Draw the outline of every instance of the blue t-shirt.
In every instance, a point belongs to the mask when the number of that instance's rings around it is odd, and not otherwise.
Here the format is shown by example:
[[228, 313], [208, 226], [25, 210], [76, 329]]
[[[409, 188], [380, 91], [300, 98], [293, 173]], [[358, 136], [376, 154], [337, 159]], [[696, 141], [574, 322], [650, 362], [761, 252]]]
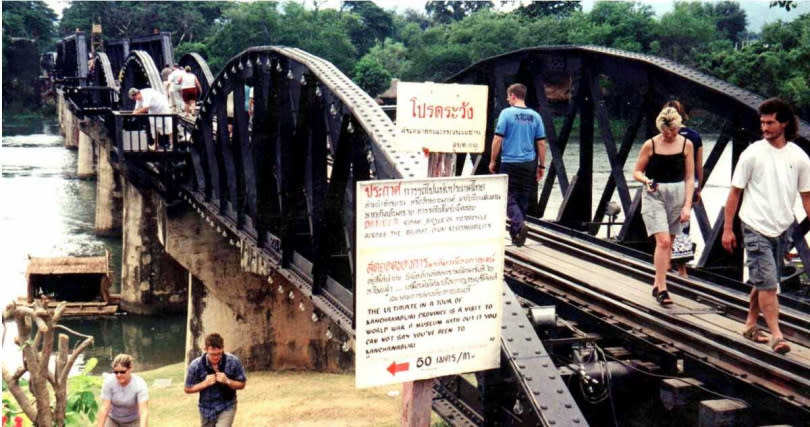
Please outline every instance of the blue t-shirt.
[[[203, 417], [207, 420], [213, 419], [220, 413], [234, 406], [236, 402], [236, 391], [224, 384], [217, 383], [200, 391], [198, 406]], [[185, 387], [191, 387], [203, 381], [207, 375], [216, 373], [209, 363], [205, 354], [191, 361], [188, 368], [185, 383]], [[219, 371], [224, 373], [230, 379], [242, 382], [246, 381], [243, 366], [237, 357], [229, 353], [224, 353], [219, 365]]]
[[541, 117], [536, 111], [527, 107], [510, 107], [501, 111], [495, 130], [496, 135], [503, 137], [501, 152], [501, 162], [506, 163], [519, 163], [531, 161], [536, 158], [536, 140], [545, 139], [545, 131]]
[[698, 180], [698, 163], [698, 149], [702, 147], [702, 139], [697, 131], [683, 126], [679, 132], [680, 135], [685, 137], [693, 143], [693, 147], [695, 179]]

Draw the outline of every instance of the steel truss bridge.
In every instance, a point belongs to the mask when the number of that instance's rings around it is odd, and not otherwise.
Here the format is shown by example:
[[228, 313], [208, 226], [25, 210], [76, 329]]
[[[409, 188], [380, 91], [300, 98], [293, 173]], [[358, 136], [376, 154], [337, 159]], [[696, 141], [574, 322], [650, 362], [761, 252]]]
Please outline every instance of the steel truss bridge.
[[[530, 240], [524, 248], [507, 247], [501, 370], [439, 379], [435, 384], [434, 410], [452, 425], [569, 425], [696, 424], [711, 399], [749, 408], [744, 422], [803, 424], [810, 413], [810, 366], [807, 299], [781, 294], [783, 328], [795, 351], [784, 357], [742, 339], [734, 329], [745, 316], [748, 287], [740, 282], [742, 253], [728, 254], [721, 249], [722, 212], [712, 218], [701, 203], [695, 207], [700, 237], [706, 246], [687, 279], [669, 277], [676, 301], [674, 310], [660, 309], [648, 295], [653, 270], [640, 216], [640, 189], [627, 181], [628, 158], [634, 145], [655, 134], [654, 120], [663, 102], [675, 96], [690, 107], [694, 117], [719, 133], [704, 163], [706, 181], [711, 178], [729, 144], [731, 168], [746, 145], [759, 138], [759, 96], [662, 58], [591, 46], [545, 46], [507, 53], [475, 63], [447, 81], [489, 86], [487, 151], [481, 154], [457, 154], [455, 176], [486, 174], [495, 116], [506, 106], [506, 86], [517, 81], [529, 87], [527, 105], [540, 111], [547, 131], [551, 164], [542, 186], [536, 189]], [[103, 124], [115, 138], [110, 155], [117, 169], [136, 185], [157, 189], [169, 205], [194, 210], [241, 251], [243, 269], [260, 274], [279, 268], [311, 298], [319, 313], [330, 317], [352, 336], [355, 265], [355, 185], [357, 181], [426, 177], [428, 160], [421, 154], [394, 150], [395, 127], [379, 105], [329, 62], [298, 49], [278, 46], [250, 47], [231, 59], [216, 77], [198, 54], [183, 55], [179, 64], [190, 66], [204, 87], [199, 114], [151, 117], [172, 126], [171, 144], [150, 150], [149, 121], [129, 114], [134, 104], [125, 94], [133, 87], [164, 91], [158, 69], [168, 61], [164, 35], [111, 43], [108, 52], [99, 54], [94, 74], [87, 71], [82, 33], [62, 40], [57, 61], [62, 92], [75, 114]], [[622, 207], [617, 239], [602, 238], [612, 199]], [[795, 227], [798, 253], [807, 266], [810, 254], [802, 238], [807, 225]], [[246, 86], [254, 89], [254, 115], [245, 110]], [[807, 150], [810, 128], [802, 121], [798, 143]], [[609, 171], [595, 169], [595, 155], [607, 157]], [[543, 306], [556, 306], [557, 316], [542, 318]]]

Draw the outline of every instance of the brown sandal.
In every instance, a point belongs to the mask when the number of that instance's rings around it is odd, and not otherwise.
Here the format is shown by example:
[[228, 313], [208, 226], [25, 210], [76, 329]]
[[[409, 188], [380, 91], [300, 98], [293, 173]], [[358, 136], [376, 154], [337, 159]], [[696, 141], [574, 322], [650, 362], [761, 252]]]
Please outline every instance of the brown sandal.
[[784, 338], [780, 338], [773, 341], [771, 347], [776, 353], [783, 354], [790, 352], [790, 347], [787, 342]]
[[757, 343], [767, 343], [769, 340], [766, 334], [756, 325], [746, 329], [742, 332], [742, 336], [751, 341]]

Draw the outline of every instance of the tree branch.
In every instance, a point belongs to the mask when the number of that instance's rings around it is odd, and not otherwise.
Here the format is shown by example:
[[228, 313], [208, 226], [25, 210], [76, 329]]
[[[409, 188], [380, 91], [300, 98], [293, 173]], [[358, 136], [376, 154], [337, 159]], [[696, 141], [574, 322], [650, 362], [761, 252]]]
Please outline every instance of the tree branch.
[[19, 377], [16, 372], [14, 376], [10, 375], [5, 365], [2, 366], [2, 374], [3, 378], [6, 383], [9, 390], [16, 400], [20, 407], [31, 420], [37, 420], [37, 411], [22, 388], [19, 385]]

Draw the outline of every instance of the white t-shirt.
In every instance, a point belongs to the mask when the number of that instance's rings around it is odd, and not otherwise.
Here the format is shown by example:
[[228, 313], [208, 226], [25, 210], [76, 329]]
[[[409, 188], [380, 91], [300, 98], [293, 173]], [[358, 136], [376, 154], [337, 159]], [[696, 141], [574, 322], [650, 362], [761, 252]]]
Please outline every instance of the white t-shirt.
[[176, 90], [180, 90], [180, 86], [179, 88], [180, 83], [179, 81], [181, 77], [185, 74], [184, 70], [177, 68], [179, 69], [174, 69], [169, 75], [168, 81], [174, 85], [179, 85], [174, 89]]
[[135, 109], [147, 107], [150, 114], [171, 114], [168, 101], [165, 95], [152, 88], [145, 88], [140, 90], [142, 98], [136, 102]]
[[195, 75], [193, 73], [184, 71], [184, 73], [182, 76], [181, 89], [194, 88], [196, 87], [196, 83], [197, 79]]
[[119, 384], [113, 375], [108, 376], [104, 381], [101, 391], [101, 400], [111, 400], [111, 409], [109, 415], [114, 421], [121, 423], [130, 423], [139, 417], [139, 409], [138, 404], [148, 401], [148, 390], [146, 382], [139, 376], [132, 374], [129, 383], [123, 387]]
[[810, 159], [804, 151], [792, 142], [779, 149], [772, 146], [768, 141], [763, 139], [755, 142], [744, 150], [733, 174], [731, 185], [744, 190], [743, 199], [739, 215], [741, 220], [758, 232], [769, 237], [776, 237], [788, 229], [794, 220], [793, 208], [799, 193], [810, 191]]

